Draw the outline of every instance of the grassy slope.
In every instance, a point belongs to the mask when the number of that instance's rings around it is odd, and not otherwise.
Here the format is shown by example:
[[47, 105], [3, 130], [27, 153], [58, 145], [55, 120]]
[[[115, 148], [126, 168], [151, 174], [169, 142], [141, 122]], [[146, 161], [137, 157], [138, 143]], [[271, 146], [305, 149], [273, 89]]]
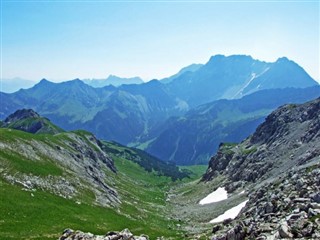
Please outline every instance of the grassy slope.
[[190, 175], [185, 171], [172, 163], [167, 163], [143, 151], [139, 149], [126, 147], [117, 143], [102, 141], [104, 150], [115, 156], [125, 158], [140, 165], [142, 167], [149, 172], [157, 172], [158, 175], [171, 177], [174, 180], [182, 179]]
[[[93, 232], [97, 234], [104, 234], [108, 231], [128, 228], [135, 234], [147, 233], [153, 239], [159, 236], [169, 236], [175, 239], [183, 239], [182, 232], [175, 229], [176, 222], [169, 220], [165, 200], [165, 194], [172, 182], [168, 177], [159, 176], [154, 172], [147, 172], [137, 164], [120, 157], [113, 156], [118, 172], [117, 174], [108, 172], [106, 181], [118, 191], [121, 203], [118, 209], [105, 208], [94, 205], [94, 194], [89, 190], [81, 191], [81, 195], [77, 198], [82, 204], [77, 204], [75, 199], [66, 199], [38, 189], [33, 192], [23, 190], [21, 185], [11, 185], [3, 179], [3, 169], [11, 173], [22, 172], [43, 177], [50, 175], [60, 175], [67, 177], [63, 168], [58, 164], [48, 159], [44, 158], [39, 161], [33, 161], [24, 157], [17, 152], [1, 151], [0, 161], [0, 239], [56, 239], [65, 227]], [[44, 134], [34, 135], [16, 130], [0, 129], [0, 141], [9, 141], [15, 144], [16, 140], [27, 142], [31, 140], [49, 144], [62, 145], [67, 136], [64, 132], [54, 136]]]
[[188, 181], [192, 180], [196, 180], [201, 178], [202, 176], [206, 171], [208, 167], [207, 165], [194, 165], [192, 166], [180, 166], [179, 168], [182, 170], [184, 170], [190, 173], [189, 179]]

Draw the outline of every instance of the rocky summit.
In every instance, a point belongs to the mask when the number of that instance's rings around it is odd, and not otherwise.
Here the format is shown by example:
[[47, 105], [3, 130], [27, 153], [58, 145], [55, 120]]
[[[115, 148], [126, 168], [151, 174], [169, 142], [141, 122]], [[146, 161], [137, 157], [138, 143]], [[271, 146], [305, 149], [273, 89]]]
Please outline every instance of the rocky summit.
[[59, 133], [64, 132], [64, 130], [57, 126], [56, 126], [50, 122], [50, 120], [46, 118], [39, 115], [38, 113], [31, 109], [20, 109], [11, 114], [1, 123], [1, 127], [15, 129], [31, 133], [37, 133], [35, 134], [44, 133], [55, 134]]
[[203, 180], [207, 181], [220, 174], [227, 175], [229, 180], [228, 185], [230, 191], [242, 185], [246, 182], [255, 183], [259, 181], [270, 180], [282, 173], [287, 171], [291, 168], [318, 161], [320, 153], [320, 98], [304, 104], [292, 104], [281, 107], [269, 115], [266, 119], [264, 123], [259, 126], [253, 135], [239, 144], [221, 144], [217, 155], [211, 158], [207, 172], [203, 177]]

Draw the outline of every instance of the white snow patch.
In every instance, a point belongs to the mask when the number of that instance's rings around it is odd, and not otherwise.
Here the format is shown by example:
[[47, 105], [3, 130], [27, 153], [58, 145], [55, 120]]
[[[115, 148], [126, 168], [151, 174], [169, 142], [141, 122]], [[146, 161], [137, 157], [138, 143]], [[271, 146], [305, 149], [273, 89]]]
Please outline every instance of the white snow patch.
[[223, 188], [219, 187], [218, 189], [211, 193], [207, 196], [201, 200], [200, 200], [199, 204], [202, 205], [217, 202], [224, 200], [228, 198], [227, 193], [227, 192], [223, 186]]
[[248, 201], [249, 200], [247, 200], [228, 210], [221, 215], [214, 219], [209, 222], [212, 223], [216, 223], [224, 221], [225, 219], [229, 219], [229, 218], [233, 219], [238, 216], [238, 215], [243, 207], [245, 206]]
[[240, 192], [239, 195], [240, 195], [245, 193], [245, 190], [244, 190]]

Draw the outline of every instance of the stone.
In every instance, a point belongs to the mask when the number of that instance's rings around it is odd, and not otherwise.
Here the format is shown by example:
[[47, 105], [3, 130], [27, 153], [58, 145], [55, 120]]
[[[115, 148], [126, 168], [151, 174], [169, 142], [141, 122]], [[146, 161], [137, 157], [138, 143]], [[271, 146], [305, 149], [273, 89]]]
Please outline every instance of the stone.
[[210, 240], [227, 240], [226, 235], [220, 235], [212, 237], [212, 239]]
[[299, 213], [295, 213], [291, 214], [288, 216], [286, 218], [287, 222], [289, 220], [295, 220], [301, 218], [307, 218], [307, 213], [303, 211]]
[[233, 228], [231, 229], [227, 232], [227, 240], [236, 240], [236, 235], [234, 229]]
[[318, 192], [319, 193], [315, 193], [311, 195], [312, 200], [316, 202], [316, 203], [320, 203], [320, 193]]
[[320, 232], [316, 232], [312, 234], [312, 239], [320, 239]]
[[273, 228], [269, 225], [271, 224], [264, 224], [259, 227], [261, 231], [261, 232], [265, 233], [266, 232], [272, 232], [273, 230]]
[[278, 232], [279, 232], [280, 237], [285, 238], [292, 238], [293, 236], [291, 232], [290, 233], [290, 229], [286, 221], [282, 221], [284, 222], [281, 222]]
[[316, 203], [312, 202], [311, 204], [310, 202], [310, 207], [314, 209], [320, 209], [320, 204], [318, 203]]
[[320, 209], [317, 209], [309, 208], [308, 212], [308, 216], [311, 217], [318, 215], [320, 215]]
[[266, 213], [272, 213], [274, 209], [274, 207], [272, 203], [271, 202], [267, 202], [265, 206], [265, 210], [264, 208], [265, 212]]
[[149, 238], [147, 235], [133, 236], [133, 234], [127, 229], [125, 229], [120, 232], [110, 231], [112, 232], [107, 232], [107, 234], [103, 236], [99, 235], [95, 235], [91, 233], [84, 233], [80, 231], [75, 231], [75, 232], [71, 229], [65, 229], [62, 236], [58, 239], [61, 240], [149, 240]]
[[149, 240], [149, 236], [145, 235], [142, 235], [134, 238], [137, 240]]
[[68, 228], [64, 230], [63, 233], [64, 234], [68, 234], [68, 235], [74, 232], [74, 230]]
[[225, 219], [223, 222], [223, 225], [227, 225], [231, 223], [232, 221], [232, 219], [231, 218], [227, 218], [229, 219]]
[[215, 233], [221, 229], [221, 226], [219, 225], [215, 225], [212, 230], [212, 233]]
[[127, 229], [122, 230], [119, 234], [120, 235], [122, 235], [123, 240], [128, 240], [133, 239], [133, 234]]
[[296, 186], [298, 190], [303, 187], [305, 183], [303, 179], [298, 179], [296, 185]]
[[267, 240], [268, 239], [266, 235], [260, 235], [255, 239], [258, 240]]
[[307, 203], [311, 201], [311, 199], [309, 198], [295, 198], [293, 201], [296, 203]]
[[307, 238], [311, 237], [314, 231], [313, 227], [313, 223], [309, 222], [308, 223], [304, 228], [303, 228], [301, 232], [304, 237], [309, 237]]

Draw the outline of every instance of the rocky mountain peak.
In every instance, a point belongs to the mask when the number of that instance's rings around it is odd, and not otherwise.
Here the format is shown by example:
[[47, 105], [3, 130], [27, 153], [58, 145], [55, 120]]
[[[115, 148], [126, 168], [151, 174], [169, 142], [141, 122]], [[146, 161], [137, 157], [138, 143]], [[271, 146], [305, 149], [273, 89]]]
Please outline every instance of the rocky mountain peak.
[[38, 84], [35, 85], [43, 85], [52, 84], [54, 83], [44, 78], [43, 79], [42, 78]]
[[[266, 118], [265, 122], [258, 127], [256, 131], [250, 139], [250, 142], [254, 144], [257, 143], [267, 143], [274, 142], [278, 138], [280, 134], [283, 135], [287, 133], [290, 130], [289, 125], [292, 124], [301, 124], [308, 121], [312, 121], [319, 124], [320, 103], [320, 98], [318, 98], [311, 102], [301, 105], [291, 104], [281, 107], [272, 113]], [[320, 124], [318, 128], [313, 130], [319, 132], [320, 128]], [[315, 135], [310, 132], [312, 129], [308, 129], [309, 134]]]
[[4, 121], [6, 123], [10, 123], [15, 121], [24, 119], [29, 118], [38, 118], [41, 116], [33, 110], [31, 109], [21, 109], [16, 111], [15, 112], [7, 117]]
[[55, 125], [51, 123], [49, 119], [40, 116], [38, 113], [31, 109], [21, 109], [8, 116], [4, 121], [1, 127], [15, 129], [31, 133], [43, 133], [54, 134], [59, 133], [64, 131], [64, 130]]
[[320, 97], [304, 104], [291, 104], [283, 106], [276, 110], [267, 117], [264, 123], [259, 126], [253, 135], [239, 144], [225, 144], [221, 145], [217, 154], [211, 158], [207, 172], [203, 177], [203, 180], [207, 181], [220, 174], [227, 176], [228, 179], [227, 188], [231, 191], [247, 182], [253, 183], [264, 180], [271, 179], [287, 171], [292, 168], [298, 167], [315, 162], [320, 155], [320, 120], [318, 116], [320, 115]]
[[207, 64], [220, 64], [230, 62], [254, 61], [254, 60], [251, 56], [247, 55], [233, 55], [227, 56], [219, 54], [218, 54], [211, 57]]

